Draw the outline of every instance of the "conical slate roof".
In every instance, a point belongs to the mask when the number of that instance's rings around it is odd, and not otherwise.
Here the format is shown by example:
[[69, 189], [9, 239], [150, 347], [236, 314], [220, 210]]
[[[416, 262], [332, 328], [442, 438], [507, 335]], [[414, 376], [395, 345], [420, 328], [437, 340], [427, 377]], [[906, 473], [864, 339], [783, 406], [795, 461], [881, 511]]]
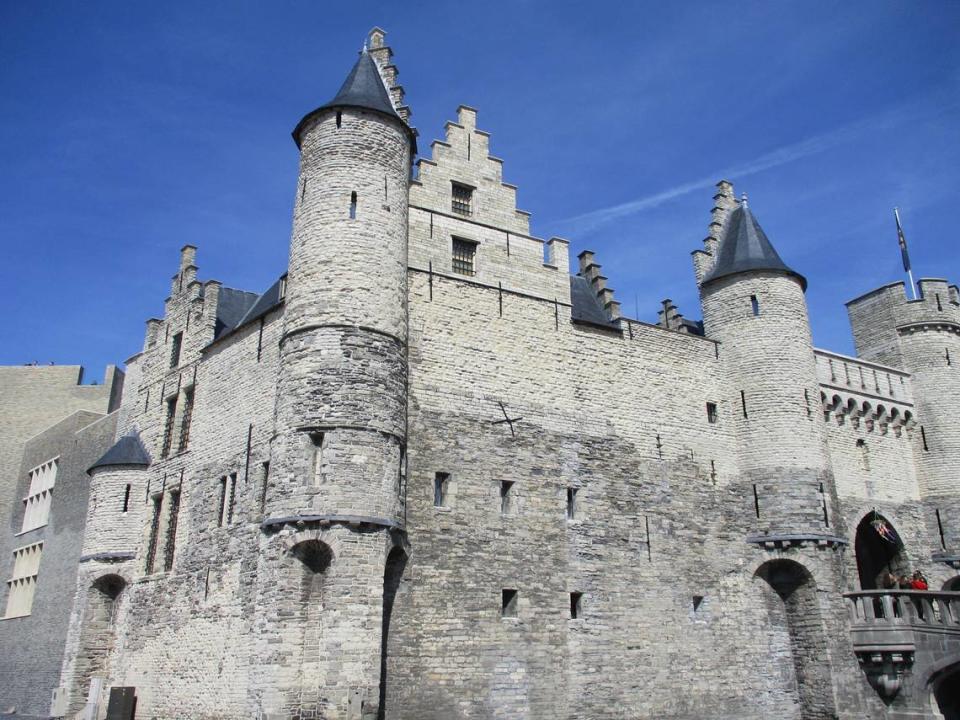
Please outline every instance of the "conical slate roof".
[[380, 73], [376, 62], [370, 54], [364, 49], [335, 97], [330, 101], [305, 116], [293, 131], [293, 136], [299, 146], [299, 134], [304, 125], [317, 113], [326, 109], [338, 107], [351, 107], [362, 108], [384, 114], [396, 119], [408, 128], [395, 109]]
[[86, 471], [89, 475], [94, 469], [110, 466], [128, 465], [146, 467], [150, 465], [151, 460], [136, 430], [128, 434], [123, 436], [98, 460]]
[[786, 265], [773, 247], [744, 199], [731, 214], [727, 222], [724, 235], [720, 243], [716, 262], [711, 270], [704, 278], [701, 285], [732, 275], [749, 271], [779, 271], [797, 278], [805, 291], [807, 284], [806, 279]]

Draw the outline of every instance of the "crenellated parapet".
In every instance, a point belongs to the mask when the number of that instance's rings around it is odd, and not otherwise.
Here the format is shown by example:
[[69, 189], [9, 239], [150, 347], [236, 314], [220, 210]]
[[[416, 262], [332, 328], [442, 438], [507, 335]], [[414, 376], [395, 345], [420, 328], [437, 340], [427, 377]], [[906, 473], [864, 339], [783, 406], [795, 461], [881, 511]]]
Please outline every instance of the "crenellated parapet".
[[735, 197], [733, 184], [727, 180], [721, 180], [716, 185], [717, 190], [713, 197], [714, 204], [711, 210], [711, 218], [708, 228], [708, 233], [703, 242], [703, 249], [694, 250], [692, 254], [697, 285], [699, 286], [704, 278], [712, 269], [716, 261], [718, 248], [731, 212], [739, 205]]

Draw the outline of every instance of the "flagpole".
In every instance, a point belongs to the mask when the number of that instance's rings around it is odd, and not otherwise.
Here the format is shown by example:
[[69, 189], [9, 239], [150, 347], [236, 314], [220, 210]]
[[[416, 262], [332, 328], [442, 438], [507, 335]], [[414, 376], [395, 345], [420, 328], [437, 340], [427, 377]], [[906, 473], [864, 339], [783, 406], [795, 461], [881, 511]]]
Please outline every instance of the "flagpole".
[[899, 208], [896, 206], [894, 210], [898, 234], [898, 239], [900, 243], [905, 270], [906, 270], [910, 284], [912, 299], [917, 300], [916, 288], [912, 272], [912, 267], [909, 261], [906, 246], [905, 237], [903, 233], [899, 213]]

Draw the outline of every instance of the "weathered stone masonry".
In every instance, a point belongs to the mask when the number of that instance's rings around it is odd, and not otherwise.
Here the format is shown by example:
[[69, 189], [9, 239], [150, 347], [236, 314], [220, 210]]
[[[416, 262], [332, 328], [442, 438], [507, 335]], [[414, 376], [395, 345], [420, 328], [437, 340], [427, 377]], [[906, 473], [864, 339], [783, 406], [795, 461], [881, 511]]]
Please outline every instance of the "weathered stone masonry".
[[[920, 568], [938, 591], [960, 566], [956, 471], [960, 298], [945, 281], [922, 281], [923, 300], [907, 302], [901, 284], [883, 288], [849, 303], [858, 359], [813, 348], [804, 294], [807, 281], [784, 262], [730, 182], [719, 183], [706, 239], [693, 258], [703, 313], [702, 327], [666, 301], [660, 326], [625, 318], [594, 253], [583, 252], [572, 276], [567, 240], [535, 238], [472, 107], [464, 106], [411, 174], [417, 139], [382, 31], [376, 30], [335, 99], [307, 115], [293, 133], [300, 152], [289, 266], [273, 287], [258, 296], [198, 278], [194, 247], [185, 246], [162, 317], [149, 320], [143, 350], [130, 360], [115, 447], [90, 469], [90, 500], [60, 686], [71, 712], [82, 708], [92, 676], [136, 691], [139, 717], [190, 718], [810, 718], [936, 717], [933, 698], [960, 661], [946, 645], [936, 660], [852, 642], [848, 592], [874, 589], [882, 567]], [[877, 546], [876, 520], [895, 526], [903, 546]]]

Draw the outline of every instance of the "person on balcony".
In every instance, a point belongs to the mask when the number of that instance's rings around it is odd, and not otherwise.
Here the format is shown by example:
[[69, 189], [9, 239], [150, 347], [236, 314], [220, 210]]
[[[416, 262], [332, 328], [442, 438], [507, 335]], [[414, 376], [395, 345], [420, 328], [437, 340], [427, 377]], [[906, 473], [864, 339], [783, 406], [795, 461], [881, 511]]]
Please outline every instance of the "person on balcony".
[[916, 570], [913, 575], [911, 582], [911, 588], [915, 590], [928, 590], [928, 584], [925, 578], [920, 570]]

